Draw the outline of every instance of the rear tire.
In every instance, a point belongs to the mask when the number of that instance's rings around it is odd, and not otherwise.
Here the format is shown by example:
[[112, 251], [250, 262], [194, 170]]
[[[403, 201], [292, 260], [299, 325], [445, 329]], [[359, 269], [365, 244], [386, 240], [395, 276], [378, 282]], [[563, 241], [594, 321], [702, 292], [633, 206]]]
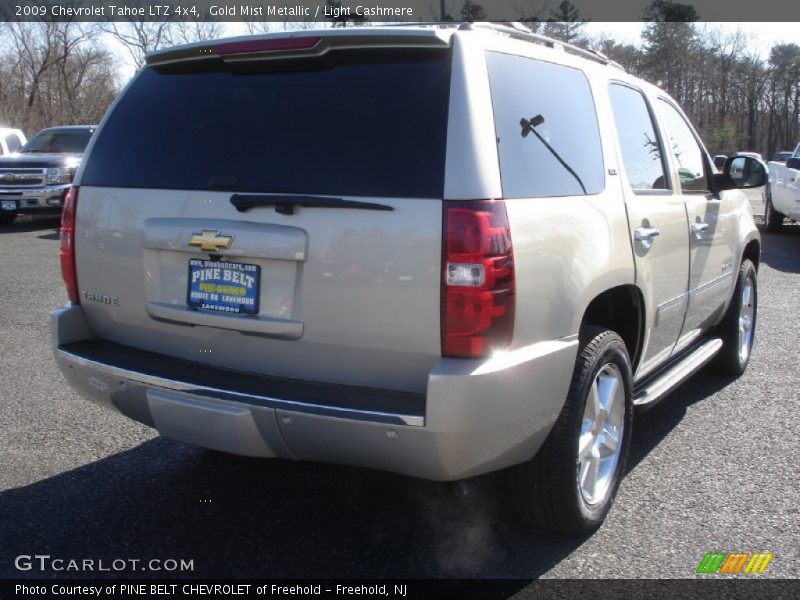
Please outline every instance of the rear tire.
[[0, 215], [0, 225], [11, 225], [15, 221], [17, 217], [17, 213], [5, 213]]
[[630, 361], [624, 341], [614, 332], [600, 327], [588, 327], [581, 333], [581, 343], [567, 400], [548, 438], [534, 459], [510, 469], [511, 491], [520, 516], [527, 525], [560, 533], [575, 534], [591, 532], [601, 525], [610, 509], [625, 468], [632, 432], [632, 379]]
[[757, 273], [754, 265], [751, 261], [746, 259], [741, 263], [732, 300], [724, 318], [717, 329], [718, 333], [723, 341], [723, 346], [712, 363], [714, 370], [721, 374], [736, 376], [742, 375], [746, 369], [749, 362], [755, 337], [755, 330], [757, 318]]
[[765, 214], [764, 218], [766, 232], [775, 233], [781, 231], [783, 222], [785, 215], [775, 210], [772, 202], [771, 191], [768, 187], [765, 191]]

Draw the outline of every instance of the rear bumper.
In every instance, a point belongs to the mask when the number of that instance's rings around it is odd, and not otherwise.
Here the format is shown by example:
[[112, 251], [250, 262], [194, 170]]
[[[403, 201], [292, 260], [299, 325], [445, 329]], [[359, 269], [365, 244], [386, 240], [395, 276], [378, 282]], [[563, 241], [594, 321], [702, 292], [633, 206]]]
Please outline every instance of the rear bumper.
[[85, 398], [157, 429], [165, 437], [236, 454], [338, 463], [373, 468], [434, 480], [454, 480], [493, 471], [530, 459], [542, 444], [560, 411], [569, 386], [578, 344], [574, 338], [540, 343], [482, 361], [441, 359], [430, 373], [426, 395], [267, 378], [176, 361], [159, 355], [93, 341], [79, 305], [64, 305], [51, 313], [55, 360], [67, 380]]
[[[0, 188], [0, 211], [21, 214], [61, 214], [64, 198], [71, 185], [59, 185], [40, 188]], [[10, 209], [10, 202], [14, 202], [14, 208]]]

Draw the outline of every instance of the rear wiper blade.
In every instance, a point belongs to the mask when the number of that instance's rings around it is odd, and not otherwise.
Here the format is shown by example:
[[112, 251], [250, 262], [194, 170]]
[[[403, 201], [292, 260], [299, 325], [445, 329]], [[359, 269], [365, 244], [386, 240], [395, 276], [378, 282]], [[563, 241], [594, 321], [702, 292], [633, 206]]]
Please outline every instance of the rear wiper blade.
[[274, 206], [276, 212], [286, 215], [294, 214], [295, 207], [299, 206], [306, 207], [356, 209], [384, 211], [394, 211], [392, 206], [377, 203], [347, 200], [341, 198], [318, 196], [287, 196], [244, 194], [233, 194], [230, 199], [231, 204], [240, 212], [245, 212], [252, 208]]

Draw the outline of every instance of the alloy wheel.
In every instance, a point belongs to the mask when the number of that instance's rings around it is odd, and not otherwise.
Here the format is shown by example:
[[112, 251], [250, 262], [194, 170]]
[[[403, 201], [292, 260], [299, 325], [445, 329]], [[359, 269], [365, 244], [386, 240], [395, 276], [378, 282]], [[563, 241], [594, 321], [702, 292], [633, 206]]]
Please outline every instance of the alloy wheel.
[[755, 293], [754, 280], [752, 274], [749, 274], [742, 287], [741, 296], [739, 320], [738, 352], [740, 362], [743, 364], [748, 360], [752, 344], [753, 336], [753, 329], [755, 317]]
[[588, 394], [585, 405], [578, 446], [578, 484], [582, 497], [587, 504], [594, 505], [604, 501], [609, 492], [622, 448], [622, 438], [624, 432], [625, 396], [623, 380], [619, 369], [614, 363], [607, 363], [597, 373]]

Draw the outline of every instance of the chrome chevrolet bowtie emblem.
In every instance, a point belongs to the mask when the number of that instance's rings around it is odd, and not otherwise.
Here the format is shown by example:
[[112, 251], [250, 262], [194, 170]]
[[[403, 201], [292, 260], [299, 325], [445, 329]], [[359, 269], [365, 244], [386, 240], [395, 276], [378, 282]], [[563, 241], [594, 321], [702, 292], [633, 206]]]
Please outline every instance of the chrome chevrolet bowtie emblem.
[[14, 181], [16, 177], [14, 173], [6, 173], [3, 178], [3, 182], [10, 183]]
[[204, 251], [216, 251], [222, 249], [227, 249], [231, 247], [234, 237], [221, 235], [219, 230], [204, 230], [199, 234], [193, 234], [189, 241], [190, 246], [198, 247]]

